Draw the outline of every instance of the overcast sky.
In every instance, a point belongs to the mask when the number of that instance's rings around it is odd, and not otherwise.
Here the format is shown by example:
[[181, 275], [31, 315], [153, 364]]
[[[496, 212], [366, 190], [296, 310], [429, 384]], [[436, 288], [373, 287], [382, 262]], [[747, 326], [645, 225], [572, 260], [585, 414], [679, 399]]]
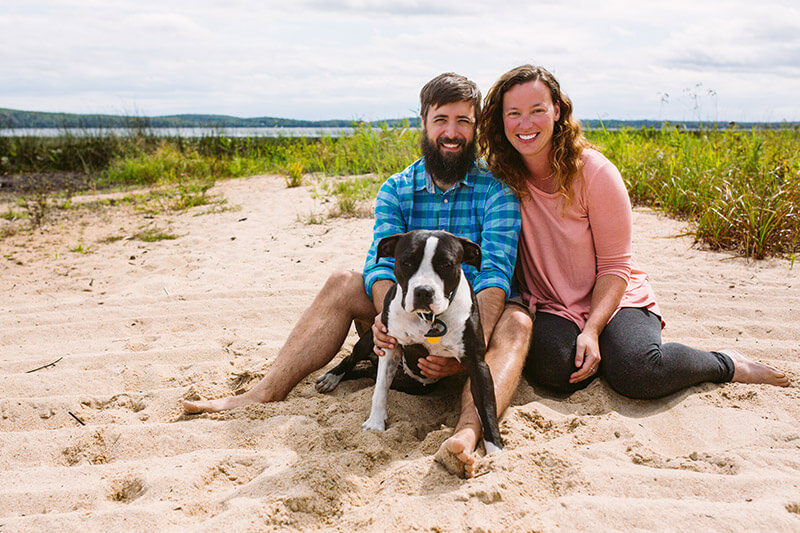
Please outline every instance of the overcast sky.
[[374, 120], [413, 116], [419, 112], [418, 91], [428, 79], [446, 70], [461, 73], [476, 81], [484, 94], [500, 74], [522, 63], [542, 64], [556, 75], [574, 103], [577, 117], [584, 119], [637, 119], [771, 121], [800, 121], [800, 9], [796, 0], [676, 0], [665, 2], [614, 0], [496, 0], [489, 2], [466, 0], [83, 0], [1, 0], [0, 5], [0, 107], [27, 110], [148, 115], [201, 113], [309, 119], [353, 119]]

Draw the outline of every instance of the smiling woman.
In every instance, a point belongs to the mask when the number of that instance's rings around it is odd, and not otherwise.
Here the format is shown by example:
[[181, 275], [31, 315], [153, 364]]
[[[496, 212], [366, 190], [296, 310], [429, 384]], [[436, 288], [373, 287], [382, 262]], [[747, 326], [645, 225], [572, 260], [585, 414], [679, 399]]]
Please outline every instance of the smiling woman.
[[572, 104], [553, 76], [544, 68], [524, 65], [503, 74], [489, 92], [481, 118], [481, 142], [494, 175], [512, 186], [519, 195], [522, 220], [517, 268], [520, 302], [535, 320], [525, 371], [529, 381], [564, 394], [583, 389], [600, 375], [619, 394], [638, 399], [659, 398], [703, 382], [725, 383], [730, 381], [789, 386], [786, 374], [750, 360], [734, 350], [702, 351], [677, 343], [662, 344], [661, 329], [664, 323], [646, 272], [641, 271], [632, 255], [632, 215], [629, 197], [619, 170], [584, 139], [578, 123], [572, 119]]
[[565, 199], [571, 197], [571, 186], [578, 169], [578, 154], [585, 148], [590, 146], [581, 133], [580, 123], [573, 115], [573, 105], [569, 97], [563, 93], [557, 80], [544, 68], [527, 65], [509, 71], [498, 80], [487, 95], [480, 121], [479, 147], [496, 175], [502, 175], [506, 183], [520, 196], [527, 195], [527, 181], [532, 178], [538, 187], [549, 192], [559, 192]]

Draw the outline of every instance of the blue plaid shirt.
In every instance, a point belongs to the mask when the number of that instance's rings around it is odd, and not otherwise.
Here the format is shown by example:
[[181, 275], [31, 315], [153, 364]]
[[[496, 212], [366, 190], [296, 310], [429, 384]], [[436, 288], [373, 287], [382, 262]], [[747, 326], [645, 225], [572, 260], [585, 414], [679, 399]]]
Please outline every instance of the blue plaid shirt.
[[377, 195], [375, 211], [374, 239], [367, 255], [363, 272], [366, 292], [371, 297], [373, 284], [380, 279], [394, 280], [394, 258], [382, 258], [376, 264], [375, 260], [378, 241], [383, 237], [418, 229], [443, 230], [471, 240], [482, 248], [482, 260], [480, 272], [470, 265], [461, 265], [476, 293], [489, 287], [499, 287], [509, 295], [517, 251], [517, 243], [521, 222], [518, 201], [511, 191], [495, 179], [488, 170], [476, 164], [463, 180], [444, 192], [436, 188], [421, 158], [400, 173], [391, 176], [381, 187]]

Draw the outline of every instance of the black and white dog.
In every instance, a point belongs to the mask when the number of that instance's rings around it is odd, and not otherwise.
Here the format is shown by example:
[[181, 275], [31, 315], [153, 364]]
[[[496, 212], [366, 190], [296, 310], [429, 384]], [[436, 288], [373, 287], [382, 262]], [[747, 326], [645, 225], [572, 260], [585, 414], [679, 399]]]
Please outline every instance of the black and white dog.
[[[363, 425], [366, 430], [385, 430], [388, 391], [390, 387], [415, 393], [435, 381], [421, 375], [417, 361], [429, 354], [459, 359], [470, 377], [472, 396], [483, 426], [484, 444], [488, 453], [500, 450], [503, 445], [498, 426], [493, 382], [488, 365], [484, 361], [486, 346], [475, 295], [461, 268], [461, 262], [480, 268], [482, 250], [474, 242], [443, 231], [416, 230], [383, 238], [378, 244], [376, 261], [382, 257], [395, 257], [394, 271], [397, 282], [386, 295], [381, 318], [390, 335], [396, 338], [399, 345], [379, 358], [374, 355], [371, 330], [361, 337], [351, 354], [332, 370], [319, 378], [316, 387], [321, 393], [333, 390], [341, 380], [352, 378], [356, 364], [364, 360], [377, 362], [376, 382], [370, 415]], [[411, 388], [403, 374], [416, 380], [417, 386]], [[398, 366], [403, 366], [404, 373], [394, 378]]]

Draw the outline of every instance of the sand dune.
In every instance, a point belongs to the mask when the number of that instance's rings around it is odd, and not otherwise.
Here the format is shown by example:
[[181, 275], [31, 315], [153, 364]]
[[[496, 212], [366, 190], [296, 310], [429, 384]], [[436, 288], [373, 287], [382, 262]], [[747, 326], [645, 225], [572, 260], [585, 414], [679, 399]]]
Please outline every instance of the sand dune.
[[[635, 401], [619, 396], [600, 381], [566, 399], [521, 383], [501, 426], [507, 449], [483, 461], [481, 476], [469, 481], [450, 476], [431, 457], [455, 424], [459, 385], [456, 381], [427, 398], [391, 393], [389, 429], [382, 434], [360, 430], [369, 410], [371, 384], [365, 380], [343, 383], [332, 395], [317, 394], [310, 376], [284, 402], [188, 418], [179, 409], [182, 398], [221, 396], [251, 386], [267, 369], [295, 321], [331, 271], [344, 268], [360, 269], [371, 232], [371, 219], [339, 219], [309, 226], [303, 219], [326, 208], [304, 188], [287, 189], [281, 177], [262, 176], [218, 183], [212, 192], [227, 199], [226, 210], [205, 215], [203, 206], [184, 214], [148, 217], [124, 207], [109, 208], [79, 221], [63, 221], [33, 235], [14, 235], [0, 242], [0, 531], [202, 530], [256, 531], [294, 529], [393, 531], [800, 531], [800, 267], [783, 260], [755, 261], [695, 249], [680, 223], [641, 209], [635, 212], [635, 252], [642, 267], [649, 272], [667, 323], [663, 338], [707, 348], [733, 347], [790, 374], [792, 387], [705, 384], [658, 401]], [[182, 237], [148, 244], [134, 239], [100, 242], [110, 236], [130, 236], [142, 226], [159, 227]], [[80, 244], [91, 253], [70, 252]], [[54, 366], [27, 372], [61, 358]]]

